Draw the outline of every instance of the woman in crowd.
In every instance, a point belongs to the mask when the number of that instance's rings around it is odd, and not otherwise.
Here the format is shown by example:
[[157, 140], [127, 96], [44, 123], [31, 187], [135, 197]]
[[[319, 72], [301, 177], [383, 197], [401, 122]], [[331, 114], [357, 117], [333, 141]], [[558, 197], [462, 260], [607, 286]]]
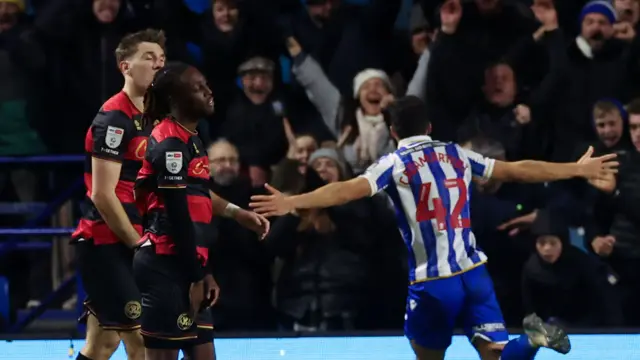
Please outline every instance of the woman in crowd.
[[305, 89], [311, 102], [315, 105], [328, 129], [332, 132], [337, 141], [337, 146], [341, 150], [345, 160], [356, 174], [363, 172], [371, 163], [381, 156], [394, 150], [395, 146], [381, 112], [385, 104], [393, 98], [393, 89], [388, 75], [381, 70], [375, 69], [366, 69], [360, 72], [353, 80], [353, 97], [346, 96], [342, 97], [338, 89], [329, 80], [316, 60], [304, 53], [295, 38], [289, 38], [287, 44], [290, 55], [294, 58], [293, 72], [297, 80]]

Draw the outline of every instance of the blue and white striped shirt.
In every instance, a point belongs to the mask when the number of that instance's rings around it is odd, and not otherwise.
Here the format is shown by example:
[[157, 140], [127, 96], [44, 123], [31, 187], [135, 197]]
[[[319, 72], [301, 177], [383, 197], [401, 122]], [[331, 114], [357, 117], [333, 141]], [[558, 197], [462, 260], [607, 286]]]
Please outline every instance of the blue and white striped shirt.
[[400, 140], [398, 150], [381, 158], [367, 169], [362, 176], [369, 181], [373, 195], [380, 191], [385, 190], [394, 203], [398, 225], [402, 236], [409, 251], [410, 281], [413, 283], [443, 277], [449, 277], [470, 269], [486, 261], [486, 255], [477, 248], [475, 237], [471, 229], [469, 190], [473, 176], [489, 179], [496, 161], [462, 148], [456, 144], [434, 141], [428, 136], [416, 136]]

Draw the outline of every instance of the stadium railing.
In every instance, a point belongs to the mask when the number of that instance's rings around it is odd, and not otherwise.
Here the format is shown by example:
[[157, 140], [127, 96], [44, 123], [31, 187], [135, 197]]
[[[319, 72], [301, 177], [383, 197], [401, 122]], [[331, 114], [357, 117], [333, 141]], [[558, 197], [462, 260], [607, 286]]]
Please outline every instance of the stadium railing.
[[[0, 204], [0, 215], [29, 215], [28, 219], [20, 227], [0, 228], [0, 258], [5, 258], [14, 251], [38, 251], [51, 250], [53, 241], [25, 241], [24, 238], [28, 236], [63, 236], [70, 235], [74, 228], [44, 227], [54, 214], [68, 201], [82, 190], [83, 180], [81, 169], [79, 165], [78, 178], [69, 184], [64, 184], [61, 191], [48, 202], [44, 203], [23, 203], [17, 202]], [[5, 327], [4, 333], [18, 333], [40, 316], [54, 303], [61, 301], [61, 297], [70, 292], [74, 285], [76, 286], [78, 299], [76, 310], [79, 316], [82, 310], [82, 300], [85, 296], [79, 276], [75, 275], [65, 280], [51, 293], [43, 299], [38, 307], [32, 309], [12, 323]], [[50, 175], [60, 170], [60, 166], [64, 164], [81, 164], [84, 160], [84, 155], [60, 155], [57, 156], [0, 157], [0, 166], [8, 170], [12, 168], [36, 167], [38, 172], [46, 171]], [[4, 312], [8, 312], [9, 306], [8, 286], [5, 278], [3, 282], [3, 289], [0, 289], [0, 309]], [[57, 185], [52, 181], [47, 181], [49, 191], [54, 192]], [[8, 323], [11, 317], [8, 313], [2, 314]], [[77, 331], [84, 332], [81, 327]]]

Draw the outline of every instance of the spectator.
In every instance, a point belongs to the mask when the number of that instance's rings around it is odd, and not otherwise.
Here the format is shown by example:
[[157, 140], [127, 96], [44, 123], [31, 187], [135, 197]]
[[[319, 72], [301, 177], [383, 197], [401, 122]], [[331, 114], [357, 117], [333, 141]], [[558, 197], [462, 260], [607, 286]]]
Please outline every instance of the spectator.
[[353, 80], [353, 97], [347, 96], [343, 98], [337, 88], [331, 83], [315, 60], [304, 53], [295, 39], [291, 38], [288, 41], [290, 55], [294, 58], [293, 72], [300, 83], [306, 90], [309, 97], [321, 115], [327, 127], [333, 134], [337, 140], [337, 146], [341, 149], [348, 164], [355, 173], [361, 173], [375, 160], [394, 149], [394, 144], [382, 114], [382, 106], [383, 100], [394, 97], [389, 78], [383, 71], [374, 69], [363, 70]]
[[483, 75], [489, 64], [497, 62], [521, 39], [533, 33], [539, 27], [530, 11], [521, 4], [501, 0], [475, 1], [462, 4], [460, 0], [447, 0], [440, 9], [440, 30], [431, 49], [432, 55], [429, 65], [429, 71], [432, 75], [427, 78], [427, 100], [429, 107], [429, 116], [434, 126], [433, 137], [446, 141], [455, 139], [458, 126], [467, 118], [474, 105], [480, 100], [482, 95], [480, 91], [483, 80]]
[[255, 57], [241, 64], [237, 71], [242, 81], [242, 91], [230, 106], [221, 134], [238, 147], [241, 157], [249, 168], [249, 174], [254, 187], [259, 187], [267, 182], [269, 167], [275, 165], [287, 152], [287, 142], [282, 121], [285, 111], [283, 102], [273, 88], [274, 64], [271, 60], [261, 57]]
[[638, 21], [640, 18], [640, 2], [637, 0], [614, 0], [613, 2], [618, 18], [620, 22], [626, 22], [632, 25], [637, 30]]
[[460, 141], [465, 142], [475, 136], [482, 135], [499, 141], [506, 146], [506, 160], [514, 161], [529, 158], [543, 158], [546, 150], [545, 146], [550, 127], [546, 119], [558, 103], [558, 92], [568, 65], [562, 33], [558, 26], [556, 11], [552, 6], [536, 5], [532, 7], [537, 18], [543, 25], [531, 35], [527, 36], [512, 49], [511, 57], [524, 58], [528, 50], [536, 43], [544, 43], [547, 50], [550, 70], [534, 91], [529, 94], [522, 94], [523, 84], [517, 84], [513, 62], [502, 61], [488, 67], [485, 71], [485, 80], [483, 88], [484, 100], [472, 110], [471, 114], [459, 130]]
[[628, 131], [628, 115], [626, 110], [620, 102], [614, 99], [605, 99], [596, 102], [593, 108], [593, 118], [594, 124], [599, 140], [595, 145], [596, 152], [603, 153], [614, 152], [625, 153], [631, 149], [630, 139]]
[[65, 135], [47, 137], [50, 149], [58, 153], [82, 153], [85, 133], [91, 122], [97, 109], [113, 94], [118, 92], [122, 87], [122, 80], [113, 54], [121, 38], [133, 29], [131, 21], [127, 17], [127, 7], [122, 5], [121, 0], [97, 0], [89, 1], [62, 0], [49, 2], [48, 6], [42, 9], [35, 22], [37, 36], [45, 48], [48, 70], [40, 85], [47, 88], [48, 96], [42, 99], [42, 108], [47, 110], [46, 119], [53, 115], [65, 121], [46, 121], [44, 128], [46, 133]]
[[[637, 204], [640, 197], [640, 155], [637, 150], [628, 154], [621, 167], [616, 186], [611, 187], [600, 193], [592, 207], [592, 217], [588, 223], [586, 236], [587, 248], [592, 251], [611, 266], [618, 275], [620, 280], [619, 287], [622, 294], [622, 304], [625, 316], [625, 326], [640, 326], [640, 311], [636, 305], [640, 297], [640, 232], [638, 228], [640, 221], [640, 209]], [[640, 122], [640, 103], [637, 99], [629, 105], [629, 116], [635, 135]]]
[[[272, 330], [276, 327], [270, 305], [271, 280], [269, 274], [269, 258], [255, 233], [239, 225], [233, 220], [215, 215], [212, 226], [216, 234], [212, 248], [210, 261], [214, 267], [214, 275], [222, 290], [219, 301], [212, 310], [217, 330], [222, 331]], [[240, 161], [237, 149], [230, 143], [224, 140], [219, 140], [211, 145], [208, 150], [209, 164], [212, 179], [211, 190], [228, 201], [244, 208], [248, 207], [250, 196], [254, 194], [250, 181], [240, 175]]]
[[[593, 127], [598, 137], [598, 141], [585, 143], [572, 154], [571, 159], [575, 159], [589, 147], [593, 146], [596, 155], [603, 155], [614, 151], [619, 155], [618, 159], [623, 165], [629, 161], [629, 155], [631, 151], [630, 138], [628, 130], [628, 115], [623, 105], [617, 99], [603, 99], [596, 102], [593, 107], [592, 114]], [[551, 183], [549, 187], [553, 193], [553, 202], [559, 206], [558, 212], [562, 214], [567, 222], [575, 226], [582, 226], [586, 222], [592, 222], [587, 211], [598, 198], [598, 192], [584, 181], [576, 179], [566, 181]]]
[[637, 100], [633, 100], [629, 105], [627, 109], [629, 116], [628, 123], [630, 136], [633, 148], [636, 152], [640, 152], [640, 102]]
[[309, 165], [325, 183], [330, 183], [342, 180], [349, 177], [349, 173], [344, 163], [340, 159], [339, 155], [335, 150], [329, 149], [320, 149], [312, 154], [309, 159]]
[[339, 2], [334, 0], [306, 0], [296, 11], [286, 16], [282, 21], [285, 27], [283, 30], [285, 36], [295, 36], [314, 58], [317, 58], [323, 69], [327, 69], [331, 62], [339, 35], [343, 28], [342, 20], [338, 13]]
[[[381, 224], [388, 223], [393, 215], [387, 212], [385, 216], [376, 216], [372, 209], [389, 209], [373, 206], [367, 198], [367, 205], [348, 205], [327, 209], [305, 211], [295, 215], [287, 215], [277, 219], [273, 224], [271, 232], [266, 239], [267, 245], [274, 255], [282, 258], [284, 265], [277, 283], [277, 309], [282, 314], [285, 327], [299, 331], [371, 329], [380, 326], [381, 319], [377, 305], [383, 304], [374, 284], [378, 282], [376, 274], [397, 274], [390, 261], [389, 243], [393, 244], [393, 237], [384, 236], [392, 233], [398, 236], [397, 231], [385, 232]], [[305, 191], [345, 178], [346, 167], [340, 160], [337, 152], [332, 149], [320, 149], [312, 155], [309, 162], [315, 171], [307, 171]], [[401, 317], [402, 309], [401, 303], [395, 316]], [[386, 262], [377, 262], [382, 258], [381, 253], [387, 256]], [[403, 283], [394, 279], [399, 284]]]
[[365, 68], [387, 69], [390, 73], [395, 72], [398, 63], [405, 63], [399, 58], [405, 54], [398, 51], [397, 46], [398, 39], [394, 35], [393, 28], [401, 6], [401, 1], [393, 0], [373, 0], [364, 5], [353, 5], [334, 0], [306, 0], [306, 7], [297, 13], [289, 20], [284, 33], [299, 40], [300, 45], [316, 60], [328, 79], [341, 94], [352, 94], [353, 78]]
[[596, 139], [596, 134], [590, 120], [593, 103], [602, 98], [616, 98], [623, 102], [627, 101], [633, 89], [633, 82], [629, 80], [637, 73], [637, 57], [633, 49], [635, 45], [628, 43], [635, 38], [635, 34], [617, 31], [613, 28], [617, 18], [616, 10], [607, 1], [591, 1], [584, 6], [580, 14], [581, 32], [569, 48], [570, 67], [568, 75], [566, 100], [564, 106], [560, 107], [559, 119], [564, 121], [557, 121], [556, 134], [556, 156], [560, 159], [568, 160], [576, 146], [584, 142], [591, 142]]
[[226, 117], [227, 110], [231, 104], [236, 93], [237, 70], [240, 64], [250, 58], [258, 55], [263, 56], [271, 60], [276, 60], [281, 47], [274, 22], [270, 20], [270, 6], [264, 1], [213, 0], [211, 9], [203, 13], [201, 22], [198, 42], [202, 49], [202, 69], [212, 89], [216, 102], [216, 110], [211, 129], [212, 136], [218, 136], [220, 127]]
[[304, 186], [304, 176], [308, 168], [309, 159], [310, 155], [318, 149], [318, 144], [316, 140], [312, 135], [304, 134], [295, 136], [287, 118], [283, 120], [285, 132], [289, 145], [286, 158], [282, 159], [278, 165], [274, 169], [271, 184], [282, 191], [293, 194], [301, 192]]
[[[620, 326], [622, 321], [622, 313], [613, 292], [612, 284], [607, 281], [607, 273], [604, 266], [570, 244], [568, 228], [556, 217], [541, 216], [537, 219], [533, 226], [532, 232], [536, 239], [536, 251], [525, 264], [522, 277], [522, 288], [524, 307], [527, 314], [535, 313], [543, 319], [553, 319], [566, 325], [575, 327]], [[615, 279], [610, 275], [611, 282], [615, 283]]]

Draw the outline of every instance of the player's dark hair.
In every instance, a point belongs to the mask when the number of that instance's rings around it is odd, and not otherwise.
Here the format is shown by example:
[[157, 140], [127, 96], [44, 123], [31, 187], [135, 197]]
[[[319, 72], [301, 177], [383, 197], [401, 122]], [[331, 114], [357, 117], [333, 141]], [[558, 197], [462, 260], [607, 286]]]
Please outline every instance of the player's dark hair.
[[427, 116], [427, 106], [420, 98], [410, 95], [395, 100], [382, 111], [388, 124], [392, 126], [395, 132], [400, 139], [407, 138], [413, 136], [426, 135], [430, 122]]
[[129, 34], [122, 38], [115, 51], [116, 60], [118, 64], [132, 56], [138, 51], [139, 44], [146, 42], [159, 44], [164, 50], [166, 41], [165, 35], [162, 30], [150, 29], [146, 29], [135, 33]]
[[153, 81], [147, 90], [144, 97], [144, 109], [142, 119], [144, 125], [157, 120], [161, 120], [168, 116], [171, 112], [172, 101], [172, 97], [180, 85], [180, 79], [182, 75], [190, 66], [180, 62], [170, 62], [155, 74]]

